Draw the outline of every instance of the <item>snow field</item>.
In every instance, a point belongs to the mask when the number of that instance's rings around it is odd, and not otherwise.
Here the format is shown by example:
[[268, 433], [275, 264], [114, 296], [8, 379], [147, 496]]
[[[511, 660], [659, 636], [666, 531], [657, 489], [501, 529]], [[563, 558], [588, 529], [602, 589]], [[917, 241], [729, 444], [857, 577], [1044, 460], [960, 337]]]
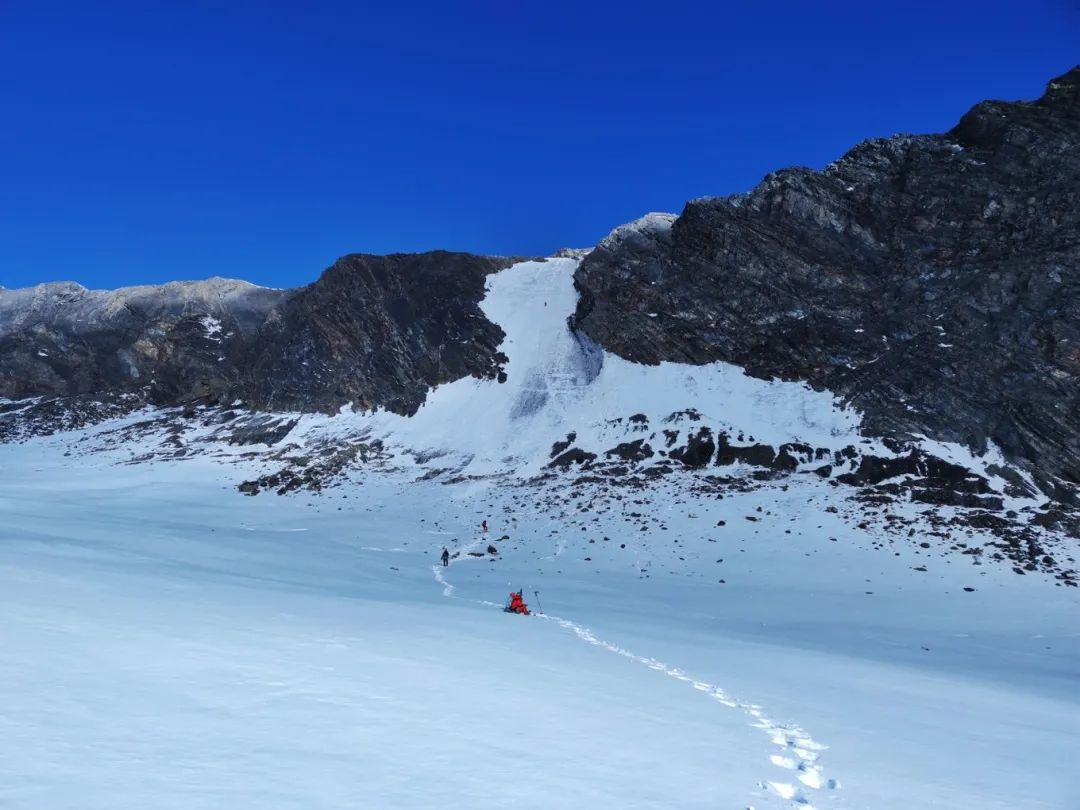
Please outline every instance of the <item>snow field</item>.
[[[600, 449], [637, 436], [616, 419], [643, 412], [655, 431], [670, 413], [694, 407], [710, 427], [726, 426], [772, 444], [798, 440], [833, 448], [858, 441], [858, 415], [802, 385], [755, 380], [730, 367], [634, 366], [576, 340], [564, 325], [576, 302], [573, 258], [522, 263], [491, 277], [483, 309], [506, 330], [507, 382], [463, 380], [438, 388], [412, 420], [384, 413], [302, 417], [290, 440], [384, 438], [396, 454], [387, 470], [356, 469], [324, 494], [238, 496], [236, 481], [275, 470], [275, 462], [240, 458], [249, 448], [224, 448], [229, 465], [199, 455], [174, 463], [122, 464], [147, 448], [127, 447], [71, 458], [63, 454], [106, 427], [0, 447], [0, 733], [0, 806], [19, 808], [453, 808], [867, 808], [1076, 808], [1080, 798], [1072, 770], [1080, 755], [1080, 648], [1075, 591], [892, 541], [873, 528], [859, 531], [833, 511], [844, 495], [820, 481], [795, 478], [718, 498], [695, 494], [692, 474], [656, 482], [645, 494], [560, 483], [521, 487], [548, 459], [552, 443], [574, 430], [581, 446]], [[510, 617], [498, 610], [511, 587], [541, 594], [545, 617]], [[476, 477], [453, 485], [415, 480], [435, 465]], [[444, 544], [458, 554], [447, 571], [436, 563]]]

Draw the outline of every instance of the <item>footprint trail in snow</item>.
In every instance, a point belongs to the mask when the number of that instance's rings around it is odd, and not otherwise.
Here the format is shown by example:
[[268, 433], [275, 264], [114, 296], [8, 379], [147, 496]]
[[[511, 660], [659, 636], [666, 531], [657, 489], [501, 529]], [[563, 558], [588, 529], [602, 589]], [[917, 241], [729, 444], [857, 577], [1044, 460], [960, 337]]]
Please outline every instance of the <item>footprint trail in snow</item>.
[[[795, 724], [778, 722], [770, 718], [759, 705], [741, 700], [730, 695], [718, 685], [694, 679], [678, 668], [651, 657], [642, 656], [599, 638], [588, 628], [570, 620], [548, 614], [536, 613], [536, 617], [555, 622], [564, 629], [572, 632], [581, 640], [616, 654], [686, 683], [726, 707], [740, 711], [750, 719], [750, 726], [765, 732], [780, 751], [769, 756], [771, 764], [789, 773], [786, 779], [762, 780], [758, 786], [801, 810], [814, 810], [814, 794], [825, 797], [842, 786], [837, 779], [825, 777], [819, 758], [828, 746], [821, 744], [802, 728]], [[443, 565], [432, 565], [435, 580], [443, 587], [443, 596], [456, 599], [454, 586], [446, 580]], [[481, 600], [468, 600], [486, 605], [500, 607], [497, 603]]]
[[770, 757], [772, 764], [791, 772], [798, 783], [783, 781], [763, 781], [759, 785], [803, 810], [813, 810], [812, 795], [806, 791], [835, 790], [840, 787], [838, 780], [825, 777], [818, 761], [820, 754], [828, 747], [816, 741], [799, 726], [770, 719], [760, 706], [734, 698], [717, 685], [694, 679], [679, 669], [654, 658], [641, 656], [597, 637], [590, 629], [572, 621], [551, 615], [537, 614], [541, 618], [554, 621], [584, 641], [634, 661], [692, 686], [726, 707], [739, 710], [751, 718], [751, 726], [765, 732], [783, 752]]

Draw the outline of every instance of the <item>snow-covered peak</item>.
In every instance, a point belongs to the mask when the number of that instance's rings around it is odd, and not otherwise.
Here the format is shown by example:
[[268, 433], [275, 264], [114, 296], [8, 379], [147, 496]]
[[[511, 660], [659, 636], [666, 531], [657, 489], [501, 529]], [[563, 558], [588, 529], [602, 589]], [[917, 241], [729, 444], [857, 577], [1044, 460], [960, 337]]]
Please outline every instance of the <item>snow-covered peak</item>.
[[675, 214], [660, 212], [650, 212], [639, 218], [616, 228], [600, 242], [600, 246], [608, 248], [616, 246], [626, 239], [638, 236], [652, 236], [668, 233], [677, 218]]
[[213, 277], [205, 280], [171, 282], [159, 285], [143, 285], [124, 287], [113, 290], [91, 290], [73, 281], [49, 282], [26, 288], [14, 289], [0, 289], [0, 335], [19, 330], [31, 323], [44, 323], [65, 328], [80, 324], [82, 329], [128, 313], [137, 313], [148, 319], [189, 315], [220, 314], [228, 310], [267, 310], [288, 292], [265, 288], [240, 280]]
[[[504, 382], [467, 377], [434, 389], [416, 416], [404, 417], [386, 412], [329, 418], [319, 415], [302, 416], [297, 433], [346, 435], [363, 433], [477, 475], [504, 473], [535, 475], [550, 461], [552, 445], [572, 432], [582, 446], [609, 447], [637, 436], [627, 418], [637, 413], [656, 429], [675, 413], [694, 412], [718, 430], [750, 435], [778, 446], [787, 441], [805, 441], [816, 447], [858, 442], [859, 415], [842, 407], [830, 393], [814, 391], [801, 383], [762, 380], [746, 376], [739, 368], [721, 362], [699, 367], [666, 362], [656, 366], [640, 365], [607, 353], [567, 325], [579, 298], [573, 282], [579, 260], [562, 258], [520, 263], [489, 277], [481, 310], [506, 333], [500, 350], [508, 356]], [[665, 214], [642, 219], [643, 228], [658, 228], [671, 221]]]
[[570, 248], [562, 248], [554, 252], [550, 258], [561, 258], [582, 259], [590, 253], [595, 248]]

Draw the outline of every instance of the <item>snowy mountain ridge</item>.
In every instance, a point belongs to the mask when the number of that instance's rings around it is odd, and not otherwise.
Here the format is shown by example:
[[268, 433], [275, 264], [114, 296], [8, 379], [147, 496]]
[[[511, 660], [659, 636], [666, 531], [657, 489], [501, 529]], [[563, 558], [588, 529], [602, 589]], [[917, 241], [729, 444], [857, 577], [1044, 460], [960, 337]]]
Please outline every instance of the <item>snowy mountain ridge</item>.
[[[834, 507], [855, 525], [879, 524], [889, 532], [921, 543], [928, 532], [940, 546], [943, 526], [961, 527], [978, 535], [987, 560], [1064, 585], [1076, 585], [1075, 544], [1059, 527], [1069, 514], [1050, 501], [1029, 476], [992, 449], [979, 456], [961, 445], [927, 440], [901, 445], [864, 436], [860, 414], [833, 395], [802, 383], [758, 379], [727, 363], [641, 365], [610, 354], [567, 326], [579, 300], [573, 281], [580, 258], [520, 262], [489, 276], [479, 308], [505, 335], [497, 348], [505, 359], [499, 379], [462, 378], [433, 388], [415, 415], [403, 415], [381, 408], [359, 411], [345, 404], [337, 414], [249, 412], [240, 404], [179, 409], [141, 408], [128, 416], [105, 421], [70, 448], [78, 456], [90, 448], [122, 452], [129, 461], [184, 461], [203, 454], [229, 462], [258, 463], [257, 475], [235, 482], [244, 493], [314, 491], [344, 486], [352, 475], [405, 474], [424, 482], [502, 481], [505, 485], [556, 489], [583, 481], [599, 494], [648, 489], [670, 477], [700, 488], [697, 497], [722, 497], [725, 492], [783, 487], [804, 478], [823, 491], [835, 490]], [[0, 424], [28, 424], [30, 413], [54, 403], [53, 399], [0, 404]]]
[[[1077, 403], [1080, 333], [1074, 226], [1080, 222], [1080, 69], [1054, 82], [1040, 101], [978, 104], [948, 136], [910, 136], [863, 143], [824, 171], [783, 170], [743, 196], [695, 199], [678, 215], [648, 214], [593, 247], [536, 260], [451, 253], [342, 257], [309, 286], [282, 292], [224, 280], [97, 293], [67, 283], [0, 293], [0, 677], [0, 803], [14, 807], [194, 810], [338, 807], [414, 808], [866, 810], [1074, 810], [1080, 799], [1072, 767], [1080, 754]], [[531, 616], [502, 613], [508, 591], [522, 592]]]
[[[87, 806], [213, 808], [228, 794], [241, 806], [309, 807], [314, 797], [360, 806], [489, 808], [513, 801], [522, 808], [673, 807], [833, 808], [982, 807], [1064, 810], [1074, 792], [1059, 776], [1075, 751], [1075, 543], [1039, 520], [1055, 508], [1032, 482], [998, 455], [928, 440], [903, 449], [863, 435], [858, 411], [800, 382], [758, 379], [727, 363], [641, 365], [609, 353], [569, 327], [578, 257], [520, 262], [487, 276], [479, 307], [502, 331], [503, 379], [461, 378], [435, 387], [411, 417], [382, 408], [329, 414], [255, 411], [227, 405], [143, 406], [71, 430], [0, 443], [0, 502], [7, 534], [0, 546], [9, 641], [0, 652], [0, 675], [27, 729], [1, 744], [16, 806], [61, 806], [76, 794]], [[47, 732], [56, 711], [87, 748], [78, 761]], [[508, 589], [523, 589], [537, 617], [509, 617], [499, 609]], [[55, 399], [0, 403], [2, 419], [19, 420]], [[256, 790], [282, 761], [303, 763]], [[1009, 768], [1021, 757], [1037, 789]], [[143, 774], [115, 785], [132, 761]]]
[[[1035, 487], [1065, 511], [1080, 509], [1080, 286], [1070, 268], [1080, 259], [1068, 235], [1080, 222], [1075, 189], [1080, 177], [1079, 68], [1051, 82], [1042, 98], [1027, 102], [982, 102], [947, 133], [865, 141], [820, 172], [799, 168], [776, 171], [748, 194], [692, 199], [679, 215], [652, 213], [615, 229], [591, 251], [562, 251], [553, 260], [580, 259], [572, 278], [578, 297], [570, 325], [576, 340], [641, 365], [732, 363], [758, 379], [808, 383], [814, 390], [831, 392], [862, 414], [862, 433], [901, 448], [928, 439], [967, 447], [978, 456], [1001, 453], [1015, 488]], [[268, 291], [228, 280], [93, 294], [71, 284], [0, 293], [0, 397], [55, 399], [15, 431], [49, 430], [49, 412], [69, 414], [52, 427], [78, 424], [141, 406], [226, 407], [237, 401], [257, 412], [335, 414], [344, 406], [416, 414], [431, 390], [460, 379], [498, 380], [504, 373], [503, 330], [480, 306], [488, 277], [521, 259], [438, 252], [410, 255], [346, 255], [305, 288]], [[1062, 515], [1054, 521], [1078, 535], [1078, 519]]]

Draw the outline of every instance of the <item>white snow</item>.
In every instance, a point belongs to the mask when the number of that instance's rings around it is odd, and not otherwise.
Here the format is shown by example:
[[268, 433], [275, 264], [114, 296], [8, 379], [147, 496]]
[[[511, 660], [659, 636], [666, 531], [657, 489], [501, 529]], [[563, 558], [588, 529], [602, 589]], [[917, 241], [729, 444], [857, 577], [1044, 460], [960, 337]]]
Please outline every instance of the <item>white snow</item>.
[[[914, 573], [910, 550], [899, 561], [869, 549], [862, 537], [822, 510], [821, 489], [758, 492], [684, 507], [689, 493], [659, 487], [646, 511], [663, 517], [669, 532], [629, 533], [620, 514], [546, 514], [481, 481], [454, 486], [408, 483], [408, 475], [373, 476], [323, 496], [241, 498], [225, 469], [206, 460], [132, 467], [95, 455], [74, 465], [61, 454], [70, 436], [0, 447], [0, 606], [6, 621], [0, 656], [0, 793], [7, 808], [213, 808], [402, 807], [782, 807], [799, 800], [815, 807], [1066, 808], [1076, 794], [1067, 776], [1080, 739], [1075, 596], [1004, 571], [933, 565], [931, 574]], [[537, 592], [548, 617], [510, 617], [496, 609], [511, 586]], [[475, 560], [463, 553], [495, 543], [499, 561]], [[442, 545], [462, 553], [445, 571], [435, 562]], [[475, 529], [482, 515], [493, 523], [488, 536]], [[741, 520], [764, 506], [759, 524]], [[722, 515], [731, 529], [709, 532]]]
[[600, 246], [610, 248], [635, 235], [653, 235], [665, 233], [671, 229], [677, 217], [674, 213], [650, 212], [639, 218], [616, 228], [600, 242]]
[[551, 444], [574, 431], [580, 445], [613, 446], [628, 435], [629, 426], [610, 421], [642, 413], [657, 431], [672, 413], [692, 407], [701, 412], [704, 424], [727, 427], [732, 433], [744, 432], [763, 442], [805, 441], [821, 447], [860, 442], [858, 413], [840, 408], [834, 397], [803, 384], [751, 378], [734, 365], [718, 363], [698, 367], [665, 362], [657, 366], [636, 365], [583, 343], [565, 326], [578, 301], [572, 278], [578, 260], [567, 258], [521, 263], [491, 277], [482, 307], [487, 317], [502, 326], [507, 335], [500, 347], [509, 357], [506, 383], [465, 378], [435, 389], [415, 417], [407, 418], [384, 412], [338, 416], [302, 415], [294, 436], [347, 436], [363, 430], [399, 446], [446, 455], [473, 475], [513, 471], [525, 476], [536, 472], [548, 461]]
[[210, 315], [205, 315], [200, 320], [200, 324], [204, 331], [206, 338], [220, 342], [223, 330], [223, 326], [220, 320]]
[[[317, 494], [239, 496], [235, 483], [277, 468], [241, 446], [173, 462], [123, 463], [154, 449], [152, 437], [91, 455], [78, 451], [147, 418], [146, 411], [97, 427], [0, 447], [0, 806], [24, 810], [164, 810], [314, 808], [809, 808], [1062, 810], [1079, 806], [1073, 765], [1080, 756], [1078, 592], [969, 557], [949, 556], [843, 520], [844, 492], [815, 476], [793, 476], [744, 492], [701, 496], [693, 475], [669, 477], [615, 499], [565, 479], [523, 488], [514, 483], [542, 469], [553, 441], [575, 430], [580, 446], [606, 447], [635, 434], [624, 417], [643, 412], [654, 430], [671, 414], [693, 406], [707, 424], [752, 433], [756, 441], [864, 446], [857, 413], [800, 384], [755, 380], [731, 365], [639, 367], [579, 342], [564, 325], [574, 307], [573, 258], [519, 264], [490, 278], [483, 311], [506, 330], [507, 382], [462, 380], [437, 388], [413, 419], [382, 413], [302, 416], [289, 441], [387, 439], [396, 454], [388, 470], [352, 469], [340, 487]], [[983, 456], [927, 439], [925, 448], [978, 470], [1003, 461], [995, 447]], [[466, 474], [455, 484], [415, 480], [426, 468], [405, 447]], [[546, 614], [519, 618], [498, 610], [512, 586]], [[444, 545], [457, 555], [447, 570], [437, 564]], [[914, 518], [916, 504], [895, 509]]]

